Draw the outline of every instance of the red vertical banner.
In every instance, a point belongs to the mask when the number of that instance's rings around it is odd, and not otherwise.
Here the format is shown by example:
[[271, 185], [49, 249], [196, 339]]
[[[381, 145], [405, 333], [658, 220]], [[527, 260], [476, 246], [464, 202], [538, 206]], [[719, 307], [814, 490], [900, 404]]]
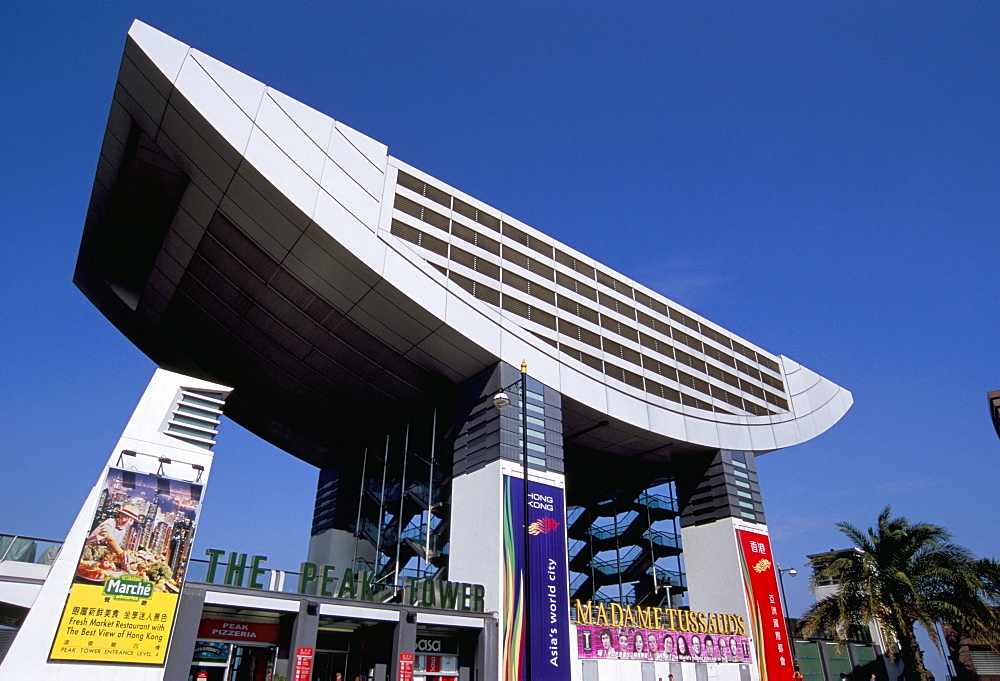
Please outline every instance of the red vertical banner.
[[294, 681], [311, 681], [312, 675], [311, 673], [314, 649], [310, 647], [298, 647], [296, 651], [293, 677]]
[[399, 653], [399, 672], [398, 677], [399, 681], [413, 681], [413, 677], [414, 655], [411, 653]]
[[741, 551], [744, 584], [749, 610], [749, 617], [759, 664], [761, 681], [791, 681], [794, 670], [793, 656], [779, 593], [777, 569], [772, 553], [768, 536], [757, 532], [737, 529], [736, 532]]

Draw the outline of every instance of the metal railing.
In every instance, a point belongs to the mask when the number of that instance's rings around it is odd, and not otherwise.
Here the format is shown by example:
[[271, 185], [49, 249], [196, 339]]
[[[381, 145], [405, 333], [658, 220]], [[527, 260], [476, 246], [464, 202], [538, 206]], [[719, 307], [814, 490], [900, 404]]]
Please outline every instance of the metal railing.
[[0, 563], [4, 561], [52, 565], [64, 542], [40, 538], [20, 535], [0, 534]]
[[644, 540], [651, 542], [655, 545], [672, 548], [681, 548], [681, 541], [679, 536], [673, 533], [655, 530], [647, 530], [643, 535]]
[[651, 509], [664, 509], [677, 512], [677, 504], [676, 499], [664, 495], [643, 493], [639, 495], [637, 502]]

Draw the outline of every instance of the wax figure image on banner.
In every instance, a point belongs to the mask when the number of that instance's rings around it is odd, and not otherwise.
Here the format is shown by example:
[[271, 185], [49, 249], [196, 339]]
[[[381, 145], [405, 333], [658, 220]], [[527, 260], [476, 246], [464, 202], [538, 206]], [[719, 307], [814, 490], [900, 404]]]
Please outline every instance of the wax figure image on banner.
[[605, 627], [577, 624], [578, 659], [628, 659], [650, 661], [690, 661], [746, 664], [752, 662], [748, 637], [743, 635], [722, 635], [689, 633], [651, 629], [620, 627]]
[[201, 499], [202, 486], [196, 484], [133, 471], [110, 468], [76, 569], [71, 589], [50, 654], [50, 659], [150, 663], [162, 662], [166, 652], [179, 593], [187, 566]]

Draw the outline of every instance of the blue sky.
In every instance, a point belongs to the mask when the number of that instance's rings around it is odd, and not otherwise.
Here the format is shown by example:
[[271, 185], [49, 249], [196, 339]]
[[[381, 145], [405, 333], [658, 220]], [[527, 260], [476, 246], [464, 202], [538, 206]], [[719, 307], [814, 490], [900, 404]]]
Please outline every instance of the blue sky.
[[[995, 556], [1000, 538], [996, 465], [1000, 444], [988, 418], [986, 391], [1000, 388], [996, 342], [1000, 197], [1000, 4], [974, 2], [346, 3], [13, 3], [0, 23], [2, 226], [0, 233], [0, 393], [4, 472], [0, 479], [0, 531], [62, 537], [155, 367], [101, 317], [70, 282], [126, 30], [136, 17], [389, 145], [391, 154], [596, 258], [772, 352], [785, 354], [852, 390], [857, 404], [838, 426], [810, 443], [758, 459], [769, 523], [780, 562], [801, 567], [806, 554], [843, 546], [835, 521], [868, 526], [887, 503], [906, 516], [947, 526], [977, 554]], [[226, 422], [197, 544], [266, 553], [270, 563], [293, 566], [305, 555], [315, 471]], [[785, 582], [793, 613], [810, 600], [803, 577]]]

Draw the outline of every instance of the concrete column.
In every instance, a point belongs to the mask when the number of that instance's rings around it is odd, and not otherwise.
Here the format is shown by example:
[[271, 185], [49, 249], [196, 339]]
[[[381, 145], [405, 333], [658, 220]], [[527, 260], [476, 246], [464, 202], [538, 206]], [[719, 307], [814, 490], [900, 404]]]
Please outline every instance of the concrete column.
[[744, 592], [740, 553], [736, 537], [736, 524], [767, 533], [753, 456], [749, 453], [721, 450], [686, 461], [678, 466], [676, 480], [684, 558], [689, 589], [691, 610], [748, 615]]
[[[506, 557], [504, 551], [504, 482], [506, 477], [516, 478], [517, 492], [512, 497], [518, 506], [516, 516], [521, 517], [523, 468], [521, 458], [521, 396], [519, 390], [520, 370], [501, 363], [466, 382], [460, 390], [455, 431], [451, 518], [461, 518], [463, 522], [451, 524], [449, 580], [482, 584], [486, 589], [485, 610], [500, 613], [501, 626], [482, 636], [494, 639], [481, 651], [482, 678], [496, 678], [504, 662], [500, 641], [503, 634], [505, 573]], [[531, 378], [529, 365], [527, 383], [530, 395], [527, 403], [530, 482], [565, 489], [561, 394]], [[504, 388], [513, 403], [499, 410], [493, 404], [493, 396]], [[565, 510], [560, 508], [561, 517], [553, 518], [560, 523], [559, 532], [565, 533]], [[516, 529], [517, 541], [522, 541], [523, 524]], [[560, 582], [560, 588], [568, 589], [568, 583]]]
[[[302, 647], [307, 647], [315, 649], [317, 637], [319, 620], [319, 603], [304, 598], [299, 604], [299, 611], [293, 625], [289, 653], [289, 667], [293, 667], [297, 648]], [[288, 674], [290, 678], [294, 670], [290, 668]]]
[[[160, 369], [156, 371], [118, 442], [102, 468], [95, 462], [98, 478], [82, 506], [42, 587], [17, 636], [0, 665], [0, 679], [30, 679], [34, 681], [87, 681], [98, 678], [108, 681], [160, 681], [165, 669], [158, 665], [124, 664], [117, 662], [61, 661], [48, 659], [86, 538], [90, 532], [109, 468], [128, 468], [142, 474], [155, 475], [161, 472], [170, 478], [200, 484], [203, 493], [208, 484], [213, 458], [213, 451], [174, 436], [169, 429], [169, 422], [186, 389], [214, 393], [222, 401], [230, 394], [231, 388]], [[174, 626], [173, 637], [181, 633]]]
[[416, 641], [416, 613], [403, 609], [399, 613], [399, 622], [394, 633], [392, 651], [392, 656], [390, 663], [389, 677], [390, 681], [400, 681], [399, 666], [400, 654], [407, 653], [415, 657]]
[[174, 627], [174, 631], [165, 665], [163, 677], [164, 681], [187, 681], [189, 675], [205, 598], [205, 590], [197, 587], [186, 587], [179, 602]]

